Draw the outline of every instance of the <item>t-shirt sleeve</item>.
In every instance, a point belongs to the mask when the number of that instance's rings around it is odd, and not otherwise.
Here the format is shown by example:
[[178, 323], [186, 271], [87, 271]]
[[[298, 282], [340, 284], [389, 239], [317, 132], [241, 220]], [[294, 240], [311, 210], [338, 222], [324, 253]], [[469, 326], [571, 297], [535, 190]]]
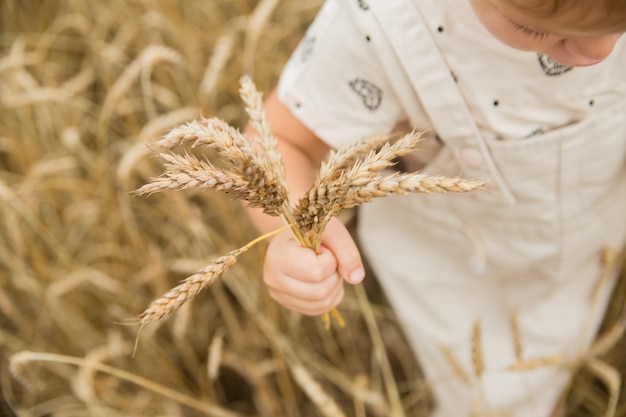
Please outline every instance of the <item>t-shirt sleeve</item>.
[[376, 54], [367, 30], [358, 13], [368, 13], [364, 1], [327, 0], [291, 57], [281, 75], [278, 86], [279, 98], [301, 122], [332, 147], [363, 137], [390, 132], [403, 117], [403, 111], [380, 61]]

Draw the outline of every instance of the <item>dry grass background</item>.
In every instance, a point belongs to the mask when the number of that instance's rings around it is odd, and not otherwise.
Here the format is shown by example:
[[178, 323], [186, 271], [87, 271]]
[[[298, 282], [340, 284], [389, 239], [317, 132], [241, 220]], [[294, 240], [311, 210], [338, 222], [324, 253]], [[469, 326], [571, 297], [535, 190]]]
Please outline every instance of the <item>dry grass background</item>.
[[[295, 316], [276, 306], [265, 294], [260, 277], [261, 247], [244, 254], [226, 277], [164, 321], [145, 327], [134, 358], [132, 351], [138, 328], [123, 324], [193, 271], [256, 236], [238, 204], [217, 193], [193, 190], [161, 193], [148, 197], [132, 197], [130, 192], [162, 171], [161, 163], [147, 147], [172, 127], [204, 114], [218, 117], [241, 128], [246, 119], [238, 92], [240, 75], [249, 74], [259, 89], [268, 91], [322, 1], [177, 0], [33, 1], [0, 0], [0, 383], [4, 403], [0, 415], [37, 416], [189, 416], [201, 415], [316, 416], [423, 416], [429, 405], [428, 391], [389, 307], [374, 285], [351, 289], [340, 310], [348, 326], [327, 331], [320, 319]], [[602, 385], [583, 371], [574, 385], [569, 416], [602, 416], [608, 396]], [[622, 339], [606, 358], [624, 374], [626, 345]], [[617, 297], [607, 318], [608, 325], [617, 319], [624, 297]], [[47, 354], [21, 354], [9, 372], [9, 357], [24, 350]], [[615, 415], [626, 416], [626, 404], [622, 398]]]

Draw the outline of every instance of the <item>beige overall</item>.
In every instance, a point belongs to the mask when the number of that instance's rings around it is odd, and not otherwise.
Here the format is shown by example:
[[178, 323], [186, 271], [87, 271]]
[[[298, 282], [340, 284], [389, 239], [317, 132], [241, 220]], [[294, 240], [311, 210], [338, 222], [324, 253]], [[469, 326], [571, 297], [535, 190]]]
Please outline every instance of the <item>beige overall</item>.
[[[408, 36], [401, 28], [412, 27], [411, 39], [423, 39], [411, 46], [413, 59], [406, 60], [405, 71], [415, 89], [401, 97], [407, 107], [423, 105], [444, 147], [424, 170], [431, 173], [489, 179], [489, 190], [460, 195], [412, 195], [381, 199], [361, 207], [359, 233], [363, 249], [396, 310], [438, 402], [437, 416], [499, 415], [521, 417], [550, 416], [572, 373], [558, 362], [573, 361], [588, 347], [602, 319], [614, 278], [599, 282], [603, 274], [602, 249], [622, 250], [626, 227], [626, 104], [624, 100], [592, 118], [528, 139], [500, 141], [483, 137], [474, 122], [452, 77], [424, 26], [399, 23], [393, 0], [371, 3], [380, 20], [389, 19], [389, 43], [402, 43]], [[545, 360], [547, 365], [520, 371], [507, 368], [531, 359]], [[417, 7], [413, 16], [403, 8], [402, 18], [415, 22], [424, 19]], [[391, 50], [387, 59], [395, 59]]]

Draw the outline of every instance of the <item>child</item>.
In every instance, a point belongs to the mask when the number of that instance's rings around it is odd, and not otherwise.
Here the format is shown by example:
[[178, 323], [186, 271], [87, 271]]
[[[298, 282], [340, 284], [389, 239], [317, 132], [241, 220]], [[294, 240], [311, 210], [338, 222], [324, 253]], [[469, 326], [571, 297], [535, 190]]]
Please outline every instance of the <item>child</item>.
[[[621, 35], [626, 29], [626, 0], [328, 0], [285, 68], [277, 90], [267, 97], [266, 108], [286, 164], [290, 186], [296, 197], [310, 186], [320, 162], [331, 147], [356, 138], [394, 131], [402, 124], [427, 132], [419, 153], [402, 161], [407, 170], [488, 180], [488, 190], [458, 195], [414, 195], [381, 198], [360, 208], [358, 231], [360, 245], [396, 311], [437, 399], [436, 416], [460, 417], [474, 415], [541, 417], [553, 414], [571, 376], [567, 368], [557, 362], [574, 361], [593, 341], [612, 289], [612, 280], [600, 280], [608, 266], [602, 264], [603, 251], [621, 251], [626, 233], [626, 45]], [[319, 315], [337, 306], [343, 297], [343, 281], [354, 284], [363, 281], [364, 272], [358, 248], [340, 221], [335, 220], [327, 226], [320, 255], [299, 247], [287, 232], [274, 238], [268, 249], [263, 275], [272, 298], [287, 308], [308, 315]], [[554, 365], [514, 371], [506, 368], [532, 358], [551, 358]], [[262, 232], [276, 227], [276, 220], [251, 210], [252, 219]], [[472, 362], [472, 337], [481, 339], [484, 370]], [[455, 370], [454, 361], [466, 371]]]

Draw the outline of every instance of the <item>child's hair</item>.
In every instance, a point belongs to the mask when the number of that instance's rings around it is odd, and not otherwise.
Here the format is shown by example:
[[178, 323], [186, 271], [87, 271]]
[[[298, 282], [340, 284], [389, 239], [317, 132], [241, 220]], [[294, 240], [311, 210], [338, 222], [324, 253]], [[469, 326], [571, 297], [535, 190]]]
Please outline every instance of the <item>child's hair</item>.
[[571, 32], [579, 31], [594, 34], [602, 34], [626, 32], [626, 0], [501, 0], [504, 4], [521, 13], [542, 22], [542, 27], [557, 32], [562, 32], [564, 28]]

